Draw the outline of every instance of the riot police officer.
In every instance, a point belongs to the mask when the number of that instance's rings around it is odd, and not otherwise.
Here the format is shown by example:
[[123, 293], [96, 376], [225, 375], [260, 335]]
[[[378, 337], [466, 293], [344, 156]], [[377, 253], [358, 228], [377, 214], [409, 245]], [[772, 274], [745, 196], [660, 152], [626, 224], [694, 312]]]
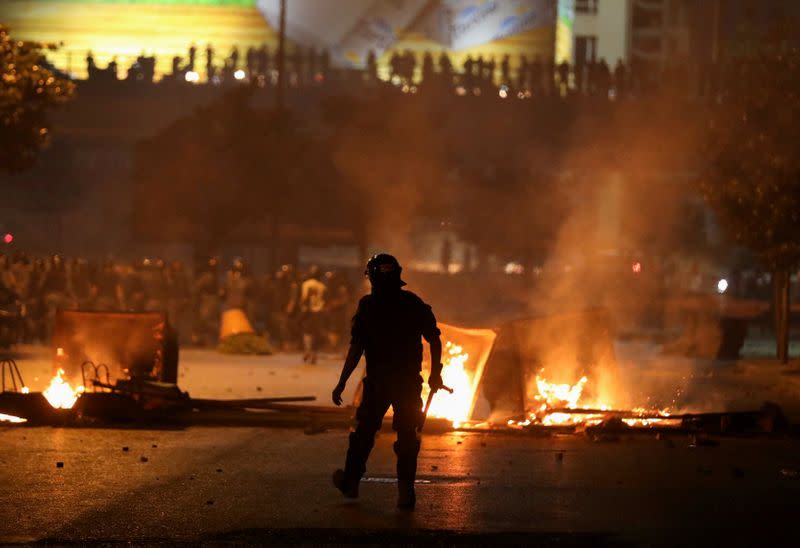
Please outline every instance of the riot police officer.
[[422, 337], [430, 344], [432, 370], [428, 381], [432, 392], [442, 388], [441, 369], [441, 346], [440, 333], [431, 307], [411, 292], [402, 289], [401, 268], [396, 258], [387, 254], [377, 254], [369, 260], [365, 273], [371, 282], [372, 292], [361, 299], [352, 322], [351, 343], [339, 381], [332, 394], [333, 403], [340, 406], [346, 382], [356, 367], [362, 355], [366, 356], [366, 375], [363, 381], [363, 397], [356, 414], [357, 426], [350, 436], [344, 470], [335, 470], [333, 477], [334, 485], [348, 498], [357, 498], [360, 479], [366, 471], [366, 462], [374, 443], [374, 436], [381, 427], [383, 418], [389, 407], [393, 407], [393, 429], [398, 433], [394, 448], [397, 458], [398, 508], [412, 510], [415, 504], [414, 482], [420, 445], [417, 430], [422, 417], [421, 387]]

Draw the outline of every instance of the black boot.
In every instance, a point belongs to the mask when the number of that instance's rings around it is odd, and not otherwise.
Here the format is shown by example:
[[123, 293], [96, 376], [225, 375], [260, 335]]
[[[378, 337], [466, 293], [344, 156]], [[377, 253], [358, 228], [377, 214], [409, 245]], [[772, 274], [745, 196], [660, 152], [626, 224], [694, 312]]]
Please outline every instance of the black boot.
[[334, 471], [332, 478], [335, 487], [341, 491], [346, 498], [354, 499], [358, 498], [358, 491], [360, 480], [355, 480], [352, 478], [348, 477], [342, 469], [338, 469]]
[[398, 500], [397, 505], [398, 509], [411, 511], [414, 510], [416, 497], [415, 499], [414, 481], [403, 480], [398, 482]]

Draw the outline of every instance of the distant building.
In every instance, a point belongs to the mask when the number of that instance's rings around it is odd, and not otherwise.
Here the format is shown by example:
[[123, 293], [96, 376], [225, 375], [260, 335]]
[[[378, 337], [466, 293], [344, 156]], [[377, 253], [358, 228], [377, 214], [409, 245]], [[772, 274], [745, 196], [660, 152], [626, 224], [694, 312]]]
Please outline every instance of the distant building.
[[[298, 48], [330, 51], [332, 64], [344, 68], [364, 68], [369, 50], [377, 52], [381, 75], [386, 76], [391, 51], [412, 51], [420, 64], [424, 50], [438, 55], [444, 51], [452, 56], [453, 65], [460, 70], [467, 55], [500, 61], [503, 55], [510, 53], [514, 66], [523, 54], [529, 59], [571, 58], [573, 13], [573, 0], [353, 0], [344, 3], [332, 0], [288, 0], [287, 31], [290, 52]], [[16, 37], [62, 44], [51, 60], [55, 65], [79, 78], [86, 78], [86, 55], [91, 50], [96, 66], [103, 67], [115, 59], [124, 78], [126, 68], [140, 56], [154, 56], [156, 78], [172, 72], [175, 56], [185, 61], [190, 44], [196, 45], [201, 79], [205, 79], [205, 48], [213, 45], [215, 63], [220, 67], [235, 45], [240, 49], [243, 63], [247, 48], [266, 45], [272, 53], [276, 50], [279, 0], [1, 0], [0, 21], [11, 27]]]

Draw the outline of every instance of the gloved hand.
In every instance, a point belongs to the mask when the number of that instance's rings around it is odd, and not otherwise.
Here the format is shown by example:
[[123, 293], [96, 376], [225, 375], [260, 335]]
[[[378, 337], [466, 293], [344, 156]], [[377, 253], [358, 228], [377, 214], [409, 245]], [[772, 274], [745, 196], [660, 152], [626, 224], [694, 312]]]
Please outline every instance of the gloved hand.
[[336, 406], [340, 406], [342, 403], [342, 394], [345, 388], [345, 384], [340, 382], [335, 387], [332, 392], [332, 401]]
[[440, 390], [444, 386], [442, 378], [440, 372], [438, 373], [433, 373], [429, 376], [428, 381], [429, 388], [433, 392]]

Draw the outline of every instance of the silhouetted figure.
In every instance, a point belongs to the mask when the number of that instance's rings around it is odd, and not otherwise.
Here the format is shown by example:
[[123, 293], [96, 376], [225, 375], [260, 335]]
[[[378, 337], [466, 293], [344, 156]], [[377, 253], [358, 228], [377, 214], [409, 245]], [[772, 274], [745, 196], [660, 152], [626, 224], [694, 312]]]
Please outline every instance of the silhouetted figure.
[[95, 79], [97, 74], [97, 68], [93, 54], [90, 50], [89, 52], [88, 50], [86, 59], [87, 71], [87, 79], [91, 80]]
[[493, 55], [486, 64], [485, 67], [485, 75], [484, 79], [491, 84], [495, 83], [494, 82], [496, 67], [496, 61]]
[[474, 83], [474, 78], [475, 62], [469, 54], [465, 61], [463, 66], [464, 70], [464, 77], [466, 87], [471, 87]]
[[108, 66], [106, 70], [110, 79], [114, 81], [118, 80], [118, 64], [115, 57], [110, 61]]
[[214, 50], [211, 44], [208, 44], [206, 48], [206, 72], [208, 81], [211, 82], [214, 77], [216, 73], [214, 65]]
[[431, 371], [428, 381], [432, 393], [441, 388], [441, 346], [440, 333], [431, 307], [414, 294], [402, 289], [401, 267], [392, 255], [381, 254], [372, 257], [367, 264], [366, 272], [372, 287], [372, 292], [361, 299], [352, 323], [351, 342], [339, 381], [332, 393], [332, 401], [341, 406], [343, 393], [347, 381], [357, 366], [362, 354], [366, 356], [366, 375], [363, 381], [363, 396], [356, 414], [357, 425], [350, 435], [344, 470], [336, 470], [333, 475], [333, 483], [347, 498], [357, 498], [359, 483], [366, 470], [366, 463], [374, 443], [375, 434], [379, 431], [388, 408], [393, 407], [393, 429], [398, 433], [394, 448], [397, 456], [398, 508], [412, 510], [415, 505], [414, 485], [420, 442], [416, 433], [421, 423], [421, 387], [422, 337], [430, 344]]
[[486, 64], [482, 55], [478, 57], [476, 62], [477, 74], [477, 78], [479, 82], [485, 79]]
[[442, 245], [440, 259], [443, 272], [449, 273], [450, 267], [452, 260], [452, 245], [449, 239], [446, 238]]
[[366, 66], [367, 76], [370, 81], [376, 81], [378, 77], [377, 72], [377, 64], [375, 52], [372, 50], [370, 50], [367, 55]]
[[196, 46], [193, 43], [188, 50], [188, 63], [186, 69], [188, 71], [195, 71], [196, 60], [197, 50]]
[[502, 84], [509, 85], [511, 84], [510, 67], [510, 56], [507, 54], [502, 57], [500, 67]]
[[627, 72], [624, 64], [621, 59], [618, 59], [613, 74], [614, 86], [617, 97], [624, 97], [627, 93]]
[[407, 49], [402, 56], [402, 76], [404, 80], [407, 84], [411, 84], [413, 81], [414, 74], [416, 66], [416, 58], [413, 52]]
[[400, 78], [401, 70], [401, 58], [398, 52], [394, 51], [391, 56], [389, 61], [390, 75], [390, 79]]
[[452, 62], [446, 51], [442, 51], [442, 52], [439, 58], [439, 70], [442, 77], [448, 85], [452, 84], [453, 67]]
[[256, 52], [253, 47], [249, 47], [246, 52], [246, 68], [248, 76], [252, 78], [256, 75], [257, 63]]
[[269, 51], [265, 43], [259, 49], [257, 55], [257, 73], [262, 76], [267, 76], [270, 68], [270, 56]]
[[182, 58], [178, 56], [174, 56], [172, 60], [172, 75], [175, 79], [182, 73], [181, 64]]
[[596, 93], [604, 98], [608, 98], [609, 92], [612, 82], [611, 73], [608, 65], [604, 59], [601, 59], [595, 66], [596, 73], [595, 74], [595, 85]]
[[328, 297], [326, 285], [321, 281], [321, 269], [314, 264], [310, 269], [307, 278], [301, 285], [300, 306], [300, 320], [302, 328], [303, 348], [304, 353], [303, 362], [316, 364], [318, 352], [324, 336], [325, 326], [325, 314]]
[[430, 51], [426, 51], [423, 56], [422, 71], [422, 81], [427, 84], [430, 84], [434, 79], [435, 74], [434, 63], [433, 58]]
[[229, 65], [231, 69], [231, 72], [235, 72], [238, 67], [240, 56], [238, 46], [233, 46], [231, 53], [229, 57]]

